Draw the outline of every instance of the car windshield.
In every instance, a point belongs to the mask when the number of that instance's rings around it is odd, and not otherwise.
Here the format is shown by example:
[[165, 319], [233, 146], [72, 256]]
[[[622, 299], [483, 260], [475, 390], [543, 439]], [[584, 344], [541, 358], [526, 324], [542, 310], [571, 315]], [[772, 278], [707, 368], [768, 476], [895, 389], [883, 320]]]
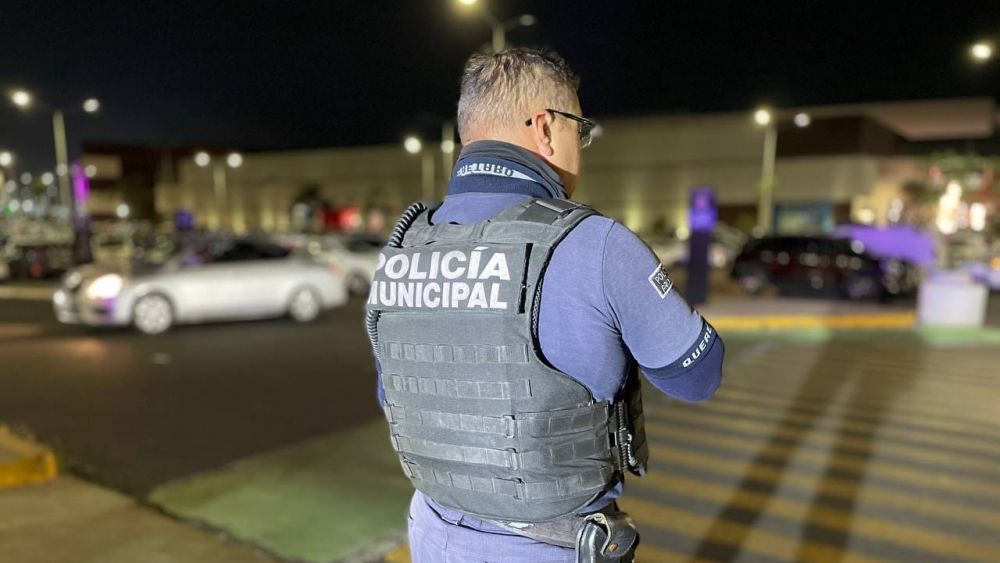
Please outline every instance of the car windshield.
[[288, 257], [292, 252], [288, 249], [276, 244], [260, 241], [241, 239], [239, 240], [214, 240], [191, 246], [182, 253], [181, 264], [185, 267], [189, 267], [217, 263], [227, 263], [282, 259]]
[[346, 241], [346, 247], [353, 252], [374, 252], [379, 250], [385, 246], [385, 242], [378, 238], [360, 238], [353, 238]]
[[181, 252], [183, 248], [179, 243], [170, 237], [165, 236], [156, 238], [143, 244], [137, 246], [134, 251], [134, 262], [143, 266], [155, 266], [162, 265]]

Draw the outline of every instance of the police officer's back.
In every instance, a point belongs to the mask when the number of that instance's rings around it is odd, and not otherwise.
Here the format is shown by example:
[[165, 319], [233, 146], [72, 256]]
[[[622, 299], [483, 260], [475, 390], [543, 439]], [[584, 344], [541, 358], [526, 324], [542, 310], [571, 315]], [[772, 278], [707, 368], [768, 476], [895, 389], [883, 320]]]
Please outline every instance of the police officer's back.
[[529, 49], [515, 49], [492, 55], [474, 55], [465, 66], [458, 112], [459, 133], [464, 144], [442, 205], [414, 205], [402, 218], [381, 256], [369, 300], [368, 326], [380, 372], [379, 395], [403, 469], [418, 490], [411, 503], [409, 539], [414, 563], [449, 561], [574, 561], [574, 546], [616, 546], [597, 554], [580, 547], [580, 556], [595, 561], [627, 561], [636, 540], [628, 519], [615, 508], [625, 473], [643, 474], [647, 455], [637, 367], [657, 389], [683, 400], [706, 400], [720, 384], [723, 345], [713, 329], [679, 297], [655, 256], [631, 231], [589, 208], [567, 201], [575, 189], [582, 148], [588, 144], [593, 123], [580, 116], [576, 77], [558, 54]]

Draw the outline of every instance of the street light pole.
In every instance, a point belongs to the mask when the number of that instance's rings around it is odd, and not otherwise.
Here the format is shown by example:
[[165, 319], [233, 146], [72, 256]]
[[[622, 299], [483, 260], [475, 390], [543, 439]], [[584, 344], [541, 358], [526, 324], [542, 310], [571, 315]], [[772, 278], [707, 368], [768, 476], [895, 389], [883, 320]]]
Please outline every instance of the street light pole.
[[426, 148], [422, 151], [421, 158], [421, 173], [422, 199], [425, 201], [432, 201], [435, 196], [435, 191], [434, 187], [435, 181], [435, 160], [433, 150]]
[[60, 193], [60, 198], [64, 208], [70, 212], [70, 219], [76, 222], [75, 206], [70, 191], [68, 161], [68, 152], [65, 125], [63, 113], [60, 109], [56, 109], [53, 113], [53, 127], [56, 158], [56, 171]]
[[442, 163], [442, 173], [446, 182], [447, 182], [451, 170], [453, 166], [453, 157], [455, 149], [455, 143], [454, 139], [455, 129], [455, 122], [452, 120], [445, 120], [442, 125], [442, 139], [441, 143]]
[[758, 208], [758, 228], [762, 235], [769, 233], [772, 227], [773, 219], [773, 192], [775, 179], [777, 128], [772, 119], [765, 130], [763, 149], [762, 170]]
[[[773, 211], [774, 207], [773, 194], [776, 182], [775, 170], [776, 166], [776, 151], [778, 136], [778, 114], [767, 107], [758, 109], [752, 116], [757, 125], [765, 128], [763, 146], [762, 165], [759, 192], [756, 230], [763, 236], [771, 232], [773, 225]], [[803, 111], [794, 115], [793, 124], [800, 129], [808, 127], [812, 121], [811, 116]]]
[[492, 48], [494, 53], [501, 53], [505, 48], [505, 30], [503, 25], [491, 15], [489, 17], [492, 30]]
[[[537, 21], [534, 15], [526, 14], [505, 21], [501, 21], [486, 8], [480, 5], [475, 8], [488, 26], [491, 28], [491, 48], [493, 53], [501, 53], [506, 47], [506, 32], [510, 31], [519, 27], [526, 27], [534, 25]], [[467, 6], [473, 6], [479, 4], [478, 0], [460, 0], [460, 3]]]
[[216, 230], [221, 230], [224, 224], [223, 215], [226, 210], [227, 183], [225, 163], [220, 161], [215, 161], [213, 167], [212, 172], [216, 211]]

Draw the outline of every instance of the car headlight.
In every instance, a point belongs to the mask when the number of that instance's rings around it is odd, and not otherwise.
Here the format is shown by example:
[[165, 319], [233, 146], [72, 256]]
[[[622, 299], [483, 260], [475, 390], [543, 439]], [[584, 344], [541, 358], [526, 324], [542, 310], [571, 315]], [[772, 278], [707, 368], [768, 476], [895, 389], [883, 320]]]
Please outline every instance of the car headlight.
[[116, 274], [106, 274], [97, 278], [87, 287], [86, 292], [87, 297], [93, 299], [111, 299], [117, 296], [120, 292], [123, 285], [123, 281], [122, 277]]

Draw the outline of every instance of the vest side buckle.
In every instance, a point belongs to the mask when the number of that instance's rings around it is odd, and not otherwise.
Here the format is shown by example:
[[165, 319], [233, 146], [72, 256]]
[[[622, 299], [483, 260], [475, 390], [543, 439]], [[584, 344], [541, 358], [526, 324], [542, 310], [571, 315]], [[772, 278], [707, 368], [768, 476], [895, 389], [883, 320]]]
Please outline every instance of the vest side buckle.
[[501, 417], [504, 434], [504, 438], [513, 438], [517, 436], [517, 422], [513, 415], [505, 415]]

